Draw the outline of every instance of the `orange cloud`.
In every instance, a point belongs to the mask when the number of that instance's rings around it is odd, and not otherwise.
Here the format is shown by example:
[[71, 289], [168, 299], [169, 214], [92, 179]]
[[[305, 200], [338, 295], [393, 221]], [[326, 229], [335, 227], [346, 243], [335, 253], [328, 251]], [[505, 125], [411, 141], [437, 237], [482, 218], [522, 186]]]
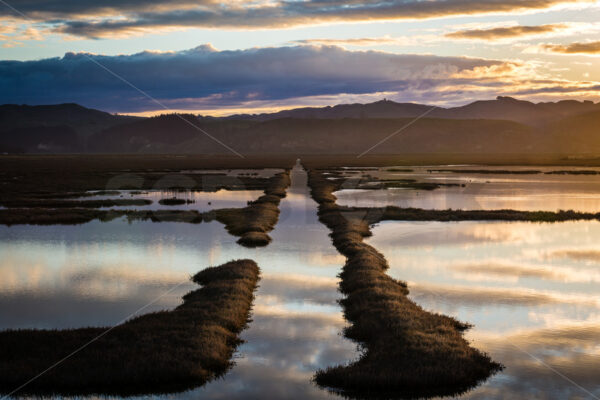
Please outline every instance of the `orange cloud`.
[[600, 54], [600, 41], [593, 42], [577, 43], [565, 44], [567, 45], [559, 44], [546, 44], [542, 45], [542, 49], [550, 52], [564, 54]]
[[546, 24], [548, 25], [530, 26], [521, 26], [501, 27], [486, 29], [470, 29], [453, 32], [446, 34], [444, 37], [456, 39], [468, 39], [491, 40], [510, 38], [543, 34], [554, 32], [558, 30], [566, 29], [569, 26], [565, 24]]

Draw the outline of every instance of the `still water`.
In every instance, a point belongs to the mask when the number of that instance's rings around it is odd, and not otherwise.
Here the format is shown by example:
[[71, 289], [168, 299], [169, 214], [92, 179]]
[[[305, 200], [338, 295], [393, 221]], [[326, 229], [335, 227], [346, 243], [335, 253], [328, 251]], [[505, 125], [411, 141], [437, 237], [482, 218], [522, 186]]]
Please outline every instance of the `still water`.
[[181, 296], [194, 287], [187, 279], [199, 270], [237, 258], [253, 258], [261, 268], [261, 279], [254, 304], [251, 324], [241, 335], [247, 342], [238, 348], [236, 365], [225, 377], [193, 391], [167, 396], [172, 398], [233, 399], [285, 398], [296, 399], [321, 399], [336, 397], [311, 383], [312, 376], [317, 369], [356, 359], [356, 346], [339, 334], [345, 324], [338, 304], [337, 275], [344, 260], [331, 245], [327, 230], [316, 218], [316, 203], [308, 196], [305, 171], [296, 167], [292, 175], [292, 185], [283, 201], [280, 221], [271, 235], [274, 241], [264, 249], [246, 249], [236, 243], [237, 238], [228, 235], [221, 224], [214, 222], [202, 224], [134, 222], [116, 221], [106, 223], [94, 222], [78, 226], [26, 226], [0, 227], [0, 328], [57, 328], [114, 325], [146, 305], [141, 312], [172, 308], [181, 303]]
[[463, 398], [470, 399], [593, 399], [600, 395], [600, 251], [597, 239], [600, 235], [600, 222], [570, 222], [557, 224], [476, 222], [443, 223], [433, 222], [383, 222], [373, 229], [374, 235], [368, 242], [384, 254], [390, 265], [389, 275], [409, 282], [412, 298], [426, 309], [444, 313], [475, 325], [466, 336], [478, 348], [489, 353], [493, 359], [504, 364], [506, 369]]
[[[363, 171], [348, 171], [343, 174], [350, 178], [366, 174], [381, 179], [414, 179], [420, 182], [429, 182], [458, 185], [451, 187], [442, 187], [433, 191], [392, 188], [385, 190], [369, 190], [353, 188], [351, 183], [344, 189], [334, 193], [338, 199], [338, 204], [359, 207], [382, 207], [386, 206], [411, 207], [427, 209], [451, 209], [474, 210], [510, 209], [526, 211], [539, 211], [574, 210], [584, 212], [600, 212], [600, 175], [563, 175], [545, 173], [559, 170], [582, 171], [600, 171], [598, 168], [533, 167], [474, 167], [462, 166], [438, 167], [407, 167], [413, 172], [394, 172], [387, 168]], [[541, 172], [534, 174], [509, 174], [475, 173], [468, 170], [535, 170]], [[452, 169], [460, 172], [435, 172], [436, 169]]]
[[[298, 167], [293, 170], [292, 185], [281, 205], [283, 211], [268, 248], [245, 249], [216, 222], [200, 224], [113, 221], [108, 223], [94, 222], [78, 226], [0, 226], [0, 328], [59, 328], [114, 325], [134, 314], [171, 308], [181, 303], [181, 296], [193, 288], [188, 277], [209, 265], [217, 265], [235, 258], [252, 258], [260, 264], [262, 275], [253, 310], [253, 321], [241, 336], [247, 341], [237, 349], [235, 366], [225, 377], [192, 391], [166, 396], [170, 398], [233, 399], [316, 399], [341, 398], [313, 385], [310, 380], [317, 369], [357, 359], [356, 346], [339, 335], [345, 324], [338, 304], [337, 277], [344, 260], [331, 245], [327, 229], [317, 221], [316, 204], [309, 198], [304, 171]], [[475, 325], [466, 335], [473, 344], [504, 364], [506, 369], [463, 397], [469, 399], [593, 399], [600, 394], [600, 252], [596, 238], [600, 237], [600, 222], [573, 222], [550, 224], [487, 222], [384, 222], [377, 225], [369, 242], [388, 257], [391, 276], [408, 281], [412, 298], [427, 309], [443, 312]], [[578, 181], [581, 176], [558, 177]], [[517, 177], [529, 179], [540, 176]]]
[[[154, 210], [195, 210], [199, 212], [204, 212], [216, 209], [227, 208], [242, 208], [247, 206], [249, 202], [257, 199], [265, 193], [261, 190], [237, 190], [233, 191], [221, 189], [213, 192], [194, 191], [190, 190], [180, 191], [154, 190], [140, 191], [125, 190], [119, 191], [119, 194], [99, 194], [95, 195], [91, 192], [92, 195], [79, 198], [81, 200], [101, 200], [114, 199], [119, 200], [124, 199], [137, 199], [149, 200], [153, 203], [143, 206], [138, 205], [132, 206], [111, 206], [106, 208], [121, 210], [125, 209]], [[173, 198], [187, 201], [187, 204], [168, 205], [160, 204], [160, 200]]]

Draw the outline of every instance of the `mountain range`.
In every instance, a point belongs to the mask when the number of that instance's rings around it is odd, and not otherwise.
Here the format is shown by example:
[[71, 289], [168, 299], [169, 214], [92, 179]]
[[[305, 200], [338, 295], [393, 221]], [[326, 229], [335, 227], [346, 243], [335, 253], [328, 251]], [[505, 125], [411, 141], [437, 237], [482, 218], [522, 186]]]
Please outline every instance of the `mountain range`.
[[237, 115], [220, 118], [181, 114], [169, 114], [147, 118], [112, 114], [74, 104], [33, 106], [23, 105], [0, 105], [0, 153], [192, 153], [215, 154], [230, 152], [219, 141], [241, 153], [264, 154], [268, 153], [321, 154], [359, 154], [369, 149], [374, 154], [504, 154], [559, 154], [563, 155], [600, 154], [600, 103], [571, 101], [536, 103], [499, 96], [496, 100], [474, 102], [460, 107], [446, 108], [384, 100], [367, 104], [344, 104], [331, 107], [291, 109], [269, 114]]

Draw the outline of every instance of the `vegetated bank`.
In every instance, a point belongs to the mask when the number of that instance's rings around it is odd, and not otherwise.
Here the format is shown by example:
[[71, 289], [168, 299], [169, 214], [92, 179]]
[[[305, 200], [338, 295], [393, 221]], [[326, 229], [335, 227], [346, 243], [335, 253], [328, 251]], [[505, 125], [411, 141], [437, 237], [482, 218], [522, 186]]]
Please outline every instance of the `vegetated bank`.
[[345, 336], [359, 343], [364, 350], [359, 360], [348, 365], [340, 365], [318, 371], [314, 379], [319, 385], [343, 391], [348, 397], [377, 396], [414, 397], [452, 395], [461, 393], [475, 386], [503, 367], [487, 355], [470, 346], [462, 334], [470, 326], [450, 317], [426, 311], [407, 297], [408, 289], [405, 283], [392, 278], [385, 273], [389, 265], [384, 256], [371, 246], [363, 242], [363, 238], [370, 235], [369, 222], [363, 218], [364, 214], [339, 207], [332, 192], [339, 188], [339, 184], [326, 179], [319, 171], [309, 171], [309, 184], [313, 197], [319, 205], [319, 219], [329, 227], [334, 245], [347, 259], [341, 274], [340, 291], [346, 296], [341, 302], [345, 317], [352, 325], [345, 329]]
[[540, 174], [543, 172], [540, 170], [512, 170], [490, 169], [428, 169], [427, 172], [432, 173], [448, 173], [471, 174], [491, 174], [514, 175], [531, 175]]
[[[139, 220], [150, 220], [154, 222], [177, 222], [198, 223], [216, 220], [224, 224], [229, 233], [240, 238], [238, 243], [248, 247], [266, 246], [272, 241], [268, 234], [277, 224], [280, 212], [279, 207], [281, 199], [285, 197], [287, 188], [290, 184], [289, 170], [267, 179], [264, 188], [264, 194], [256, 200], [250, 202], [246, 207], [219, 209], [202, 213], [195, 210], [101, 210], [89, 208], [107, 206], [117, 202], [113, 205], [130, 205], [125, 202], [139, 202], [146, 206], [150, 200], [129, 200], [125, 199], [109, 200], [33, 200], [25, 202], [25, 206], [19, 207], [19, 203], [9, 203], [16, 208], [0, 209], [0, 224], [7, 225], [28, 224], [33, 225], [78, 224], [89, 222], [93, 220], [109, 221], [122, 217], [127, 217], [130, 221]], [[32, 201], [35, 207], [26, 208]], [[66, 205], [72, 203], [72, 208]]]
[[139, 316], [113, 328], [87, 328], [64, 330], [12, 330], [0, 332], [0, 393], [10, 393], [20, 387], [14, 395], [57, 395], [109, 394], [120, 395], [177, 392], [199, 386], [225, 373], [232, 364], [230, 360], [235, 349], [242, 341], [238, 336], [249, 321], [252, 302], [259, 277], [259, 268], [253, 260], [237, 260], [201, 271], [191, 279], [202, 287], [185, 295], [182, 304], [171, 311], [163, 311]]
[[49, 208], [53, 209], [58, 208], [103, 208], [119, 206], [145, 206], [153, 204], [152, 200], [144, 199], [113, 199], [91, 200], [72, 200], [50, 199], [34, 199], [24, 198], [22, 199], [13, 199], [4, 201], [0, 204], [7, 208]]
[[289, 170], [273, 177], [265, 189], [265, 194], [254, 201], [249, 202], [248, 206], [244, 208], [219, 209], [215, 211], [216, 219], [224, 224], [230, 234], [240, 237], [238, 243], [248, 247], [266, 246], [271, 240], [267, 232], [273, 230], [279, 218], [280, 211], [279, 206], [281, 199], [286, 196], [286, 190], [291, 183]]
[[339, 209], [354, 213], [361, 214], [366, 221], [371, 224], [386, 220], [407, 221], [440, 221], [444, 222], [453, 221], [517, 221], [540, 222], [560, 222], [582, 220], [600, 220], [600, 213], [579, 212], [571, 210], [561, 210], [556, 212], [548, 211], [521, 211], [509, 209], [491, 210], [455, 210], [451, 209], [443, 210], [433, 210], [414, 208], [402, 208], [393, 206], [378, 208], [342, 207]]

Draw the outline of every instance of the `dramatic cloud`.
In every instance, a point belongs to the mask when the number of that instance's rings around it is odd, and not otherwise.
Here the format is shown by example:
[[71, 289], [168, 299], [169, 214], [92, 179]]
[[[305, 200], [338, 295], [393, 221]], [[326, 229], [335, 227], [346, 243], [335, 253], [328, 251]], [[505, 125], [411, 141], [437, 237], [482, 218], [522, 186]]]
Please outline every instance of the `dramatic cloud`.
[[399, 55], [380, 52], [352, 52], [336, 47], [298, 47], [264, 48], [235, 51], [217, 51], [208, 45], [186, 51], [162, 53], [146, 52], [125, 56], [104, 56], [68, 53], [64, 57], [32, 61], [0, 61], [0, 103], [16, 103], [43, 104], [72, 101], [115, 111], [139, 111], [161, 108], [123, 80], [142, 90], [170, 107], [214, 107], [236, 105], [249, 101], [263, 101], [340, 94], [366, 94], [385, 91], [399, 92], [416, 86], [426, 90], [447, 82], [452, 75], [475, 68], [496, 65], [502, 62], [479, 59], [417, 55]]
[[595, 42], [577, 43], [565, 44], [567, 45], [559, 44], [546, 44], [542, 45], [542, 49], [550, 52], [564, 54], [600, 54], [600, 40]]
[[448, 38], [461, 39], [469, 39], [492, 40], [518, 37], [550, 33], [567, 28], [567, 24], [546, 24], [548, 25], [530, 26], [521, 26], [501, 27], [486, 29], [468, 29], [449, 33], [444, 36]]
[[334, 46], [305, 46], [219, 51], [207, 44], [190, 50], [175, 52], [144, 52], [131, 55], [108, 56], [67, 53], [64, 57], [29, 61], [0, 61], [0, 103], [46, 104], [71, 102], [115, 112], [142, 112], [168, 109], [177, 110], [195, 110], [214, 114], [224, 110], [249, 110], [313, 104], [320, 105], [352, 101], [373, 101], [386, 97], [397, 100], [441, 104], [462, 104], [467, 100], [513, 94], [526, 91], [530, 94], [581, 93], [599, 91], [598, 84], [557, 81], [537, 76], [531, 64], [461, 57], [445, 57], [429, 55], [396, 54], [374, 51], [350, 51]]
[[[64, 0], [32, 0], [19, 5], [19, 10], [33, 18], [53, 24], [58, 32], [87, 37], [104, 37], [116, 35], [130, 34], [151, 29], [181, 27], [196, 27], [248, 29], [281, 28], [303, 25], [337, 22], [350, 22], [403, 19], [419, 19], [463, 15], [518, 12], [545, 9], [559, 5], [576, 5], [596, 2], [592, 0], [508, 0], [496, 1], [454, 0], [393, 0], [341, 1], [337, 0], [279, 1], [250, 1], [220, 2], [208, 0], [193, 2], [186, 0], [166, 0], [160, 1], [126, 0], [122, 2], [107, 0], [96, 2], [85, 0], [75, 2]], [[0, 8], [8, 16], [12, 10]]]

